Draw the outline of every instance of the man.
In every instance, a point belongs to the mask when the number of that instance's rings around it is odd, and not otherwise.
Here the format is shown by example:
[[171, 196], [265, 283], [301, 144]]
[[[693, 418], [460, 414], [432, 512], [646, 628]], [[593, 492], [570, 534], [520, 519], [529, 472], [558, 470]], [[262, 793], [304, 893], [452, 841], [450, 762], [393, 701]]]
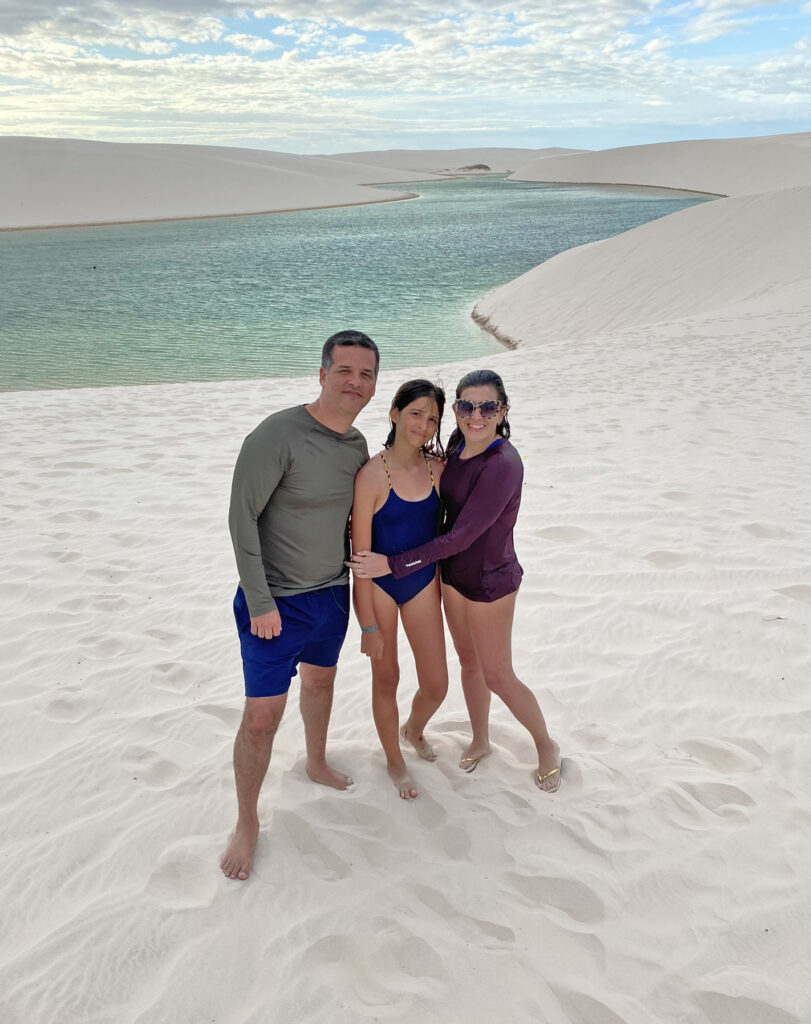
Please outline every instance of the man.
[[292, 677], [300, 670], [300, 708], [304, 724], [307, 774], [313, 781], [344, 791], [353, 781], [327, 764], [325, 750], [338, 655], [347, 629], [349, 612], [347, 523], [352, 504], [354, 475], [369, 458], [365, 438], [351, 424], [374, 395], [380, 355], [374, 342], [360, 331], [341, 331], [325, 342], [319, 376], [321, 391], [315, 402], [270, 415], [245, 439], [234, 471], [229, 522], [240, 580], [234, 606], [243, 659], [246, 696], [244, 715], [234, 745], [234, 766], [238, 805], [238, 824], [220, 863], [226, 877], [243, 880], [250, 874], [259, 830], [257, 807], [260, 789], [269, 763], [273, 739], [282, 717]]

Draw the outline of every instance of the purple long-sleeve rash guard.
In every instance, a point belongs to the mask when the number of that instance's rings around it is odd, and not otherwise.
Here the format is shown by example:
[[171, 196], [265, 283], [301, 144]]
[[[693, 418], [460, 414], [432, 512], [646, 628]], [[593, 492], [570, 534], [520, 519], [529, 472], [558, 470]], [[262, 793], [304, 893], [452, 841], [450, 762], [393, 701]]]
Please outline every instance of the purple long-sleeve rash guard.
[[388, 557], [389, 566], [395, 578], [401, 578], [429, 563], [442, 560], [442, 579], [465, 597], [473, 601], [492, 602], [518, 589], [523, 573], [514, 551], [513, 533], [521, 498], [523, 467], [521, 457], [508, 441], [501, 441], [480, 454], [468, 459], [450, 457], [441, 479], [440, 490], [445, 509], [443, 532], [433, 540], [413, 549]]

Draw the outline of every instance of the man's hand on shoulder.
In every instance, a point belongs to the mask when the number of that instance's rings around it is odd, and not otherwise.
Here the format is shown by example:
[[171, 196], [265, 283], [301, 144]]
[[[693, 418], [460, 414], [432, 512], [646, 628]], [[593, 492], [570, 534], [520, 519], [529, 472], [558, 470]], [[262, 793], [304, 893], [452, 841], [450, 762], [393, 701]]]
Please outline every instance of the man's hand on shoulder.
[[282, 630], [281, 618], [278, 609], [259, 616], [251, 617], [251, 633], [256, 636], [263, 639], [271, 639], [279, 635]]

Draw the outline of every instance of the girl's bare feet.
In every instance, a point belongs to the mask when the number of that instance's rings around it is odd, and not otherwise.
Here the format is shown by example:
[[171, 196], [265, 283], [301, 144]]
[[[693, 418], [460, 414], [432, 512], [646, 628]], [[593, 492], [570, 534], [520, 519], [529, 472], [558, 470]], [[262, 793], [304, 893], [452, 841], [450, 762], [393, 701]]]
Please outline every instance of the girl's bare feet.
[[404, 764], [402, 767], [388, 766], [387, 770], [389, 775], [398, 791], [401, 798], [405, 800], [416, 798], [418, 794], [416, 787], [407, 770]]
[[422, 735], [418, 736], [412, 736], [409, 730], [409, 724], [407, 721], [401, 728], [400, 733], [403, 739], [410, 743], [420, 758], [432, 762], [436, 760], [437, 756], [437, 752], [428, 743]]

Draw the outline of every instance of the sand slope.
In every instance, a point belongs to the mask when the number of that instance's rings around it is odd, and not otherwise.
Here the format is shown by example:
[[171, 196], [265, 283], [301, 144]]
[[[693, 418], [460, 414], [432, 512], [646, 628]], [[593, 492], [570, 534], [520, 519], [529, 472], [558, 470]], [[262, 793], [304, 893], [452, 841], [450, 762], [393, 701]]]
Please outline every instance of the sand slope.
[[351, 162], [247, 149], [206, 146], [108, 143], [59, 139], [0, 137], [0, 228], [201, 217], [375, 202], [407, 197], [408, 192], [363, 189], [362, 184], [401, 181], [409, 176], [408, 171], [364, 166]]
[[[806, 301], [744, 318], [724, 315], [504, 354], [495, 360], [510, 389], [515, 442], [526, 459], [526, 488], [516, 541], [526, 571], [515, 627], [516, 666], [536, 692], [565, 753], [565, 784], [557, 796], [544, 797], [532, 787], [530, 742], [502, 707], [493, 705], [494, 755], [468, 777], [454, 767], [468, 735], [456, 661], [451, 657], [451, 691], [430, 732], [440, 751], [436, 765], [410, 762], [423, 793], [412, 805], [401, 802], [386, 777], [371, 718], [368, 668], [353, 624], [341, 662], [331, 736], [333, 761], [356, 777], [354, 791], [338, 795], [306, 780], [295, 686], [260, 802], [264, 825], [253, 879], [245, 885], [224, 880], [215, 865], [234, 812], [230, 756], [242, 701], [239, 658], [228, 605], [236, 579], [225, 524], [231, 468], [242, 437], [266, 412], [312, 397], [315, 380], [0, 395], [3, 529], [0, 568], [3, 746], [4, 1021], [15, 1024], [121, 1024], [439, 1022], [490, 1024], [505, 1017], [520, 1024], [805, 1024], [811, 1015], [806, 956], [811, 878], [806, 839], [811, 810], [808, 704], [811, 518]], [[384, 434], [388, 400], [405, 373], [383, 373], [378, 396], [359, 422], [372, 443]], [[402, 708], [414, 692], [414, 668], [403, 653]], [[414, 368], [453, 383], [461, 367]]]
[[651, 222], [621, 235], [566, 251], [483, 297], [475, 305], [474, 316], [506, 342], [534, 344], [557, 338], [580, 339], [599, 333], [717, 310], [788, 287], [804, 286], [811, 295], [811, 187], [712, 201]]
[[553, 157], [523, 165], [513, 175], [514, 179], [551, 182], [585, 182], [647, 185], [683, 189], [725, 195], [736, 195], [811, 184], [811, 133], [795, 133], [790, 135], [731, 139], [685, 141], [619, 148], [577, 155]]

